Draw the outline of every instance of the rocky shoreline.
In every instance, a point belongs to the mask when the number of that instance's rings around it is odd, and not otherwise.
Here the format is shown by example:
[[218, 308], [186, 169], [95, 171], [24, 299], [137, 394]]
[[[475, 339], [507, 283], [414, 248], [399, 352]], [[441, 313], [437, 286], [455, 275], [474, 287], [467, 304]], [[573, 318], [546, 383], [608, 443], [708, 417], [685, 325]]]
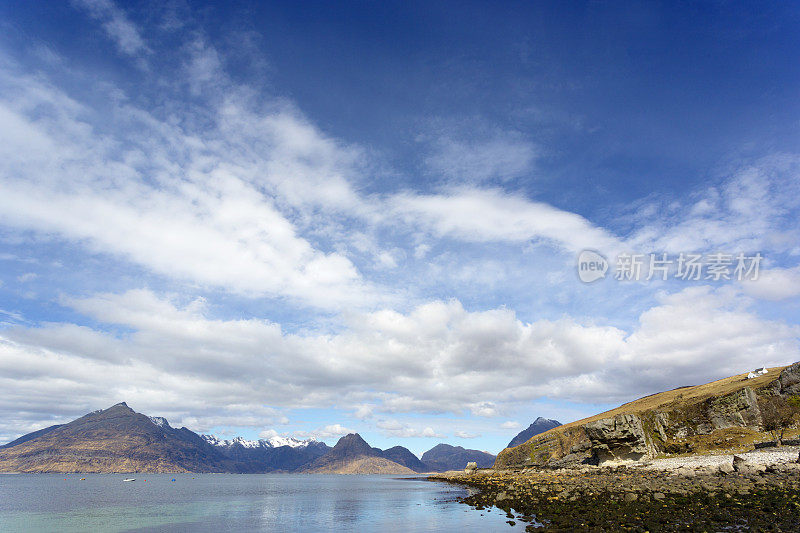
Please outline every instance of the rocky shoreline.
[[481, 470], [454, 472], [434, 475], [428, 479], [441, 480], [468, 486], [471, 493], [461, 500], [484, 513], [496, 508], [507, 514], [509, 524], [528, 523], [527, 530], [571, 531], [800, 531], [800, 465], [797, 448], [760, 451], [737, 455], [696, 456], [656, 460], [645, 463], [611, 466], [580, 466], [556, 469], [530, 468], [519, 470]]

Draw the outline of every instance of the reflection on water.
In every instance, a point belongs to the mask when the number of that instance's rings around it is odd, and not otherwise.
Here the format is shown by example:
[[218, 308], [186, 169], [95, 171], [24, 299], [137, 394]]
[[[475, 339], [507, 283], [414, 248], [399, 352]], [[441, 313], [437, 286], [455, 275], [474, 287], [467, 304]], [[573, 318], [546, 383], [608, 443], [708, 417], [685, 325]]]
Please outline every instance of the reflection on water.
[[384, 531], [401, 529], [405, 532], [524, 530], [524, 523], [511, 528], [503, 512], [479, 513], [453, 500], [465, 494], [463, 490], [449, 485], [417, 479], [400, 479], [395, 476], [319, 475], [139, 474], [135, 482], [122, 482], [128, 475], [102, 474], [62, 475], [54, 474], [22, 475], [0, 475], [0, 531], [233, 531]]

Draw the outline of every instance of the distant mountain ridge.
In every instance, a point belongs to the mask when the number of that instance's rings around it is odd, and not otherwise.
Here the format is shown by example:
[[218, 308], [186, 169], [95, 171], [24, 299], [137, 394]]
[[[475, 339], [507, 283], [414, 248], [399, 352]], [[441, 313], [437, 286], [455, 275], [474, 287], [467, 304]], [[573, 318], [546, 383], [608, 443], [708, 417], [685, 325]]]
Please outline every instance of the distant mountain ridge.
[[294, 471], [330, 450], [326, 444], [314, 440], [304, 441], [280, 437], [256, 441], [247, 441], [240, 438], [222, 442], [211, 436], [201, 436], [184, 427], [179, 429], [173, 428], [164, 417], [151, 417], [135, 412], [123, 402], [104, 410], [95, 411], [66, 424], [52, 426], [25, 435], [0, 447], [0, 471], [31, 472], [222, 472], [254, 473]]
[[267, 439], [249, 440], [239, 436], [229, 440], [228, 439], [222, 440], [213, 435], [203, 434], [199, 436], [213, 446], [226, 447], [237, 445], [247, 448], [275, 448], [283, 446], [288, 446], [294, 448], [298, 448], [307, 446], [312, 443], [320, 442], [313, 438], [303, 440], [290, 437], [276, 436]]
[[507, 446], [507, 448], [515, 447], [524, 443], [534, 436], [554, 428], [562, 425], [561, 423], [555, 420], [538, 417], [528, 428], [527, 428], [518, 434], [511, 440]]
[[227, 458], [235, 462], [241, 471], [253, 473], [276, 472], [292, 472], [323, 455], [331, 448], [324, 443], [314, 439], [302, 440], [277, 436], [269, 439], [249, 440], [239, 437], [228, 440], [220, 440], [216, 437], [211, 435], [201, 435], [201, 438]]
[[148, 417], [134, 411], [123, 402], [106, 409], [93, 412], [66, 424], [54, 426], [24, 436], [0, 448], [0, 471], [35, 472], [197, 472], [235, 471], [235, 465], [196, 434], [185, 428], [175, 429], [166, 424], [160, 426]]
[[464, 468], [469, 461], [476, 461], [481, 468], [491, 466], [495, 457], [485, 452], [441, 444], [424, 453], [422, 460], [402, 445], [383, 450], [370, 446], [359, 434], [350, 434], [341, 438], [333, 448], [315, 439], [302, 440], [279, 436], [251, 441], [240, 437], [222, 440], [212, 435], [199, 435], [184, 427], [176, 429], [163, 417], [149, 416], [135, 412], [123, 402], [104, 410], [95, 411], [66, 424], [58, 424], [26, 434], [0, 447], [0, 472], [221, 472], [254, 473], [278, 472], [411, 474]]
[[459, 470], [464, 469], [469, 462], [476, 462], [479, 468], [489, 468], [493, 466], [496, 457], [490, 453], [476, 450], [466, 449], [460, 446], [456, 446], [440, 443], [423, 454], [421, 459], [423, 463], [429, 467], [430, 471], [436, 471]]
[[[357, 432], [340, 438], [336, 445], [328, 452], [303, 468], [302, 471], [308, 473], [346, 473], [369, 474], [414, 474], [414, 470], [385, 456], [385, 452], [377, 448], [371, 447]], [[408, 461], [408, 455], [415, 457], [408, 449], [398, 446], [391, 449], [390, 455], [402, 461]]]

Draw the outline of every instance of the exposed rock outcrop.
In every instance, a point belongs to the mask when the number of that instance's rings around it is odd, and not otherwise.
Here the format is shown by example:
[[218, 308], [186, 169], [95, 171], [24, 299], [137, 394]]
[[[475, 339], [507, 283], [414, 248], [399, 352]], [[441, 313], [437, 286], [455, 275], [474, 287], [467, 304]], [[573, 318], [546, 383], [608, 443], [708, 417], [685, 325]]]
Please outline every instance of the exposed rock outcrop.
[[732, 446], [747, 445], [768, 438], [760, 406], [771, 396], [780, 395], [800, 414], [797, 398], [800, 393], [800, 362], [783, 368], [773, 368], [753, 379], [748, 379], [746, 373], [698, 386], [683, 387], [642, 398], [600, 415], [554, 428], [533, 437], [520, 446], [505, 449], [499, 454], [495, 464], [496, 468], [519, 468], [538, 465], [563, 466], [580, 463], [598, 463], [646, 460], [660, 453], [703, 453]]
[[782, 370], [778, 378], [773, 385], [773, 390], [780, 395], [795, 395], [800, 394], [800, 362], [796, 362]]
[[655, 449], [651, 439], [645, 431], [640, 417], [634, 414], [622, 414], [616, 416], [595, 421], [585, 425], [586, 434], [591, 444], [591, 448], [599, 465], [608, 462], [637, 461], [655, 455]]
[[683, 439], [693, 436], [710, 434], [716, 430], [734, 427], [743, 427], [758, 428], [763, 424], [756, 394], [751, 387], [745, 387], [732, 393], [717, 397], [708, 398], [703, 401], [686, 405], [672, 405], [661, 411], [653, 412], [653, 426], [661, 441], [667, 441], [671, 439]]

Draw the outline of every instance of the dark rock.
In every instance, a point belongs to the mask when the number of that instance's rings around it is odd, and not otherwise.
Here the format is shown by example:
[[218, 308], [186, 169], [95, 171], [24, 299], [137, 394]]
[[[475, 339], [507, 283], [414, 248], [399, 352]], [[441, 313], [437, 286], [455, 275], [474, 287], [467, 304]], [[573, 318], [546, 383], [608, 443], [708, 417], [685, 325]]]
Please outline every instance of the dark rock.
[[777, 381], [779, 385], [778, 393], [782, 395], [789, 395], [800, 394], [800, 362], [796, 362], [783, 370], [780, 374]]

